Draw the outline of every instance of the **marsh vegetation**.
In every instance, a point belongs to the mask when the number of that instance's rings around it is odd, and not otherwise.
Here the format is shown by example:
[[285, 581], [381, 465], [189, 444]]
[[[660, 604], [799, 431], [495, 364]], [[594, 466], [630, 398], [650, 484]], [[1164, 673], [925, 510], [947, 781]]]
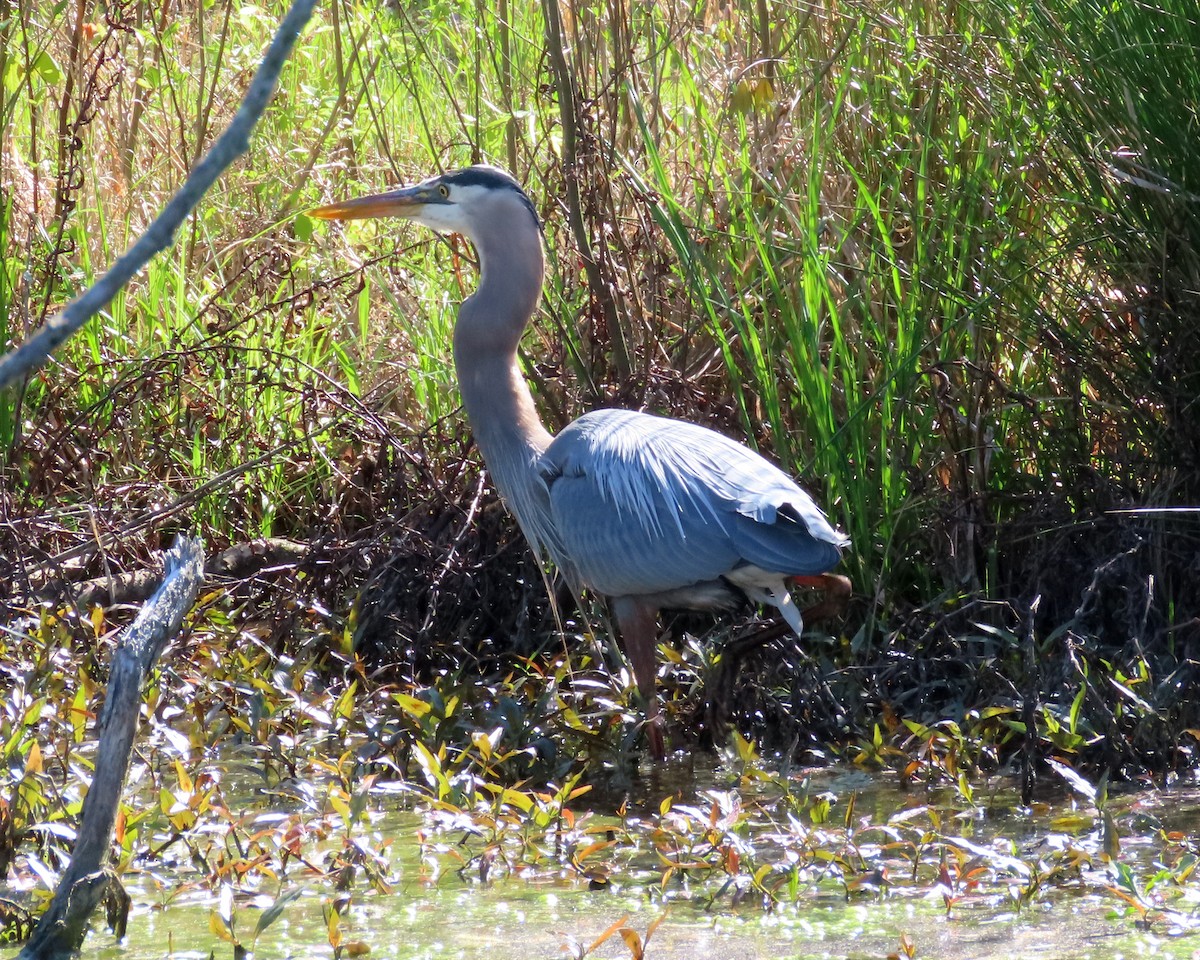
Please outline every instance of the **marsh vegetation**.
[[[871, 820], [888, 852], [855, 858], [838, 846], [859, 827], [852, 791], [835, 791], [844, 836], [785, 840], [762, 859], [721, 843], [732, 812], [706, 800], [641, 845], [681, 833], [661, 888], [704, 872], [703, 898], [795, 905], [814, 874], [870, 899], [884, 892], [852, 887], [888, 857], [908, 857], [918, 888], [964, 890], [986, 877], [996, 911], [1056, 900], [1045, 891], [1090, 882], [1131, 922], [1185, 929], [1196, 853], [1188, 831], [1114, 816], [1106, 782], [1177, 788], [1194, 764], [1200, 599], [1200, 169], [1194, 152], [1200, 23], [1191, 4], [1047, 0], [1034, 4], [561, 3], [437, 2], [389, 7], [335, 2], [321, 10], [296, 49], [247, 157], [211, 192], [176, 240], [51, 366], [0, 396], [0, 871], [21, 890], [53, 875], [69, 851], [112, 639], [132, 613], [102, 577], [144, 569], [179, 530], [199, 535], [230, 564], [209, 582], [148, 695], [148, 736], [118, 840], [122, 868], [153, 871], [169, 856], [194, 864], [196, 889], [287, 897], [294, 858], [330, 902], [390, 886], [398, 866], [365, 826], [398, 782], [432, 837], [449, 817], [471, 842], [442, 850], [480, 883], [548, 853], [563, 884], [589, 881], [586, 787], [607, 792], [605, 831], [626, 829], [613, 794], [637, 782], [637, 698], [607, 637], [604, 609], [560, 593], [557, 623], [540, 570], [486, 482], [459, 410], [449, 351], [455, 305], [475, 284], [470, 249], [383, 221], [330, 230], [303, 215], [308, 207], [483, 159], [512, 170], [539, 206], [549, 257], [548, 289], [522, 359], [552, 429], [597, 406], [622, 405], [682, 417], [746, 440], [796, 476], [854, 541], [843, 567], [856, 591], [844, 621], [731, 669], [721, 652], [754, 627], [682, 617], [672, 624], [660, 686], [676, 745], [726, 750], [730, 769], [775, 783], [771, 818], [821, 824], [792, 770], [837, 759], [951, 796], [957, 811], [982, 810], [999, 774], [1017, 777], [1009, 808], [1069, 788], [1085, 810], [1055, 854], [976, 862], [945, 819]], [[273, 4], [50, 5], [13, 0], [0, 10], [0, 342], [17, 343], [99, 274], [161, 208], [229, 119], [283, 9]], [[289, 800], [244, 819], [229, 799], [233, 772]], [[1116, 842], [1129, 830], [1160, 845], [1151, 861]], [[667, 788], [647, 800], [665, 821], [682, 796]]]

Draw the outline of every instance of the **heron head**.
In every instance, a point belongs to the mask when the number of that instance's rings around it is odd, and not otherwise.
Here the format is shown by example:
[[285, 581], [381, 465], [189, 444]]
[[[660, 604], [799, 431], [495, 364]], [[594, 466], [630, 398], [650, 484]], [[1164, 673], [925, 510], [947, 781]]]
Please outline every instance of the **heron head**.
[[484, 165], [478, 165], [430, 178], [416, 185], [317, 207], [308, 214], [321, 219], [342, 220], [398, 216], [415, 221], [442, 233], [460, 233], [475, 242], [482, 233], [497, 229], [511, 228], [513, 217], [529, 216], [540, 230], [538, 218], [531, 201], [514, 178], [500, 169]]

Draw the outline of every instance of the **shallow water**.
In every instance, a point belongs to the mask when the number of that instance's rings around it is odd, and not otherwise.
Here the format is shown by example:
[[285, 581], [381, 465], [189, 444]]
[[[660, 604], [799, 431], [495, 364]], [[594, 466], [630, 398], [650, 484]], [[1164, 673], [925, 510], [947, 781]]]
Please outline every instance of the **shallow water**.
[[[395, 882], [389, 893], [371, 892], [359, 881], [343, 918], [344, 939], [365, 943], [373, 957], [401, 960], [507, 960], [513, 958], [575, 956], [621, 918], [640, 936], [665, 912], [646, 953], [651, 960], [775, 960], [779, 958], [881, 958], [902, 953], [902, 937], [924, 958], [1050, 958], [1200, 957], [1200, 939], [1185, 913], [1196, 910], [1200, 896], [1172, 900], [1174, 913], [1162, 914], [1144, 931], [1120, 900], [1104, 891], [1106, 866], [1098, 862], [1085, 866], [1079, 882], [1055, 885], [1018, 912], [1002, 881], [989, 883], [957, 902], [948, 918], [941, 893], [929, 877], [915, 884], [884, 848], [870, 859], [890, 864], [884, 891], [856, 892], [848, 900], [842, 885], [810, 881], [768, 912], [758, 896], [747, 896], [738, 903], [710, 887], [657, 884], [663, 862], [649, 846], [611, 859], [611, 883], [594, 891], [579, 874], [554, 865], [515, 869], [482, 883], [475, 872], [429, 871], [430, 848], [418, 846], [418, 831], [431, 834], [430, 814], [397, 808], [396, 798], [383, 796], [369, 829], [374, 840], [388, 841], [389, 871]], [[855, 843], [864, 843], [876, 824], [903, 823], [940, 804], [941, 836], [970, 837], [964, 842], [1032, 863], [1045, 845], [1064, 835], [1064, 824], [1086, 827], [1093, 818], [1069, 798], [1020, 812], [1002, 783], [983, 807], [969, 808], [923, 791], [903, 791], [889, 778], [836, 768], [811, 774], [810, 790], [855, 798], [854, 817], [866, 827]], [[126, 939], [119, 943], [97, 926], [87, 941], [83, 956], [135, 960], [144, 958], [230, 956], [233, 949], [210, 931], [209, 920], [217, 898], [185, 864], [176, 871], [157, 868], [124, 877], [135, 904]], [[1200, 792], [1190, 788], [1130, 795], [1111, 802], [1122, 827], [1121, 859], [1148, 874], [1161, 850], [1157, 831], [1170, 829], [1193, 837], [1200, 820]], [[332, 957], [322, 907], [333, 894], [329, 880], [317, 878], [259, 938], [255, 951], [259, 957]], [[709, 787], [724, 790], [737, 781], [724, 771], [677, 767], [642, 782], [630, 809], [635, 817], [671, 794], [678, 804], [697, 804]], [[245, 941], [270, 895], [236, 900], [237, 930]], [[629, 958], [632, 953], [617, 935], [587, 955], [602, 958]], [[747, 844], [770, 854], [779, 824], [746, 834]], [[570, 806], [578, 812], [607, 801], [589, 794]], [[306, 881], [295, 869], [283, 884], [290, 889]], [[443, 853], [453, 849], [455, 833], [444, 834]], [[3, 948], [0, 958], [15, 956], [15, 949]]]
[[[673, 907], [650, 941], [648, 955], [659, 960], [710, 958], [717, 960], [774, 960], [778, 958], [885, 957], [899, 949], [901, 933], [910, 936], [920, 957], [961, 958], [1045, 958], [1198, 957], [1200, 944], [1194, 937], [1175, 938], [1137, 931], [1130, 924], [1103, 918], [1108, 908], [1101, 904], [1048, 904], [1016, 919], [1009, 911], [986, 911], [945, 921], [939, 905], [886, 900], [868, 904], [824, 904], [769, 917], [756, 910], [706, 912], [691, 906]], [[400, 960], [499, 960], [563, 956], [570, 937], [587, 945], [620, 917], [628, 915], [628, 925], [642, 934], [661, 910], [641, 897], [591, 893], [578, 888], [551, 891], [505, 882], [489, 889], [438, 891], [399, 889], [391, 896], [371, 898], [349, 911], [352, 934], [372, 947], [370, 956]], [[219, 958], [228, 950], [209, 931], [205, 904], [159, 912], [141, 910], [132, 918], [126, 942], [116, 945], [108, 934], [94, 932], [83, 955], [130, 960], [165, 957], [169, 938], [175, 958], [207, 958], [214, 948]], [[255, 952], [262, 957], [332, 957], [325, 939], [318, 896], [292, 904], [287, 916], [262, 937]], [[596, 950], [596, 958], [629, 958], [629, 950], [615, 936]]]

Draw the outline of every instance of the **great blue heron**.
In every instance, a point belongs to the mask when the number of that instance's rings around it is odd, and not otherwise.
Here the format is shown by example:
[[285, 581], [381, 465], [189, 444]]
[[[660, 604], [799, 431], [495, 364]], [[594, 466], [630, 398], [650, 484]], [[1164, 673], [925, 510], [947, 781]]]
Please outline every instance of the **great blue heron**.
[[650, 752], [661, 759], [663, 746], [655, 684], [659, 609], [725, 610], [749, 600], [776, 607], [799, 637], [804, 625], [787, 583], [822, 587], [842, 601], [850, 591], [847, 579], [827, 574], [849, 542], [786, 474], [757, 454], [714, 431], [689, 423], [628, 410], [602, 409], [583, 415], [554, 437], [543, 427], [517, 361], [518, 343], [540, 300], [545, 268], [541, 229], [535, 208], [518, 183], [506, 172], [487, 166], [474, 166], [389, 192], [318, 207], [311, 215], [333, 220], [401, 216], [445, 233], [460, 233], [474, 244], [481, 273], [478, 289], [461, 304], [452, 340], [463, 403], [476, 441], [497, 488], [538, 556], [550, 556], [569, 584], [610, 598], [621, 641], [644, 701]]

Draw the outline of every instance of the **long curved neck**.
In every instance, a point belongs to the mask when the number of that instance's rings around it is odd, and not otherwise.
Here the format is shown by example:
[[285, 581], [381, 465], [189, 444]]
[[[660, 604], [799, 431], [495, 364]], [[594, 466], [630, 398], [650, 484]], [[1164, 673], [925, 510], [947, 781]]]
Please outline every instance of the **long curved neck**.
[[531, 394], [517, 363], [517, 348], [523, 330], [537, 308], [544, 274], [544, 259], [537, 225], [530, 216], [527, 222], [509, 222], [502, 228], [472, 236], [480, 260], [481, 278], [478, 290], [461, 305], [454, 333], [454, 357], [464, 406], [478, 445], [497, 488], [524, 528], [529, 524], [525, 512], [529, 488], [537, 479], [533, 464], [553, 438], [539, 420]]

